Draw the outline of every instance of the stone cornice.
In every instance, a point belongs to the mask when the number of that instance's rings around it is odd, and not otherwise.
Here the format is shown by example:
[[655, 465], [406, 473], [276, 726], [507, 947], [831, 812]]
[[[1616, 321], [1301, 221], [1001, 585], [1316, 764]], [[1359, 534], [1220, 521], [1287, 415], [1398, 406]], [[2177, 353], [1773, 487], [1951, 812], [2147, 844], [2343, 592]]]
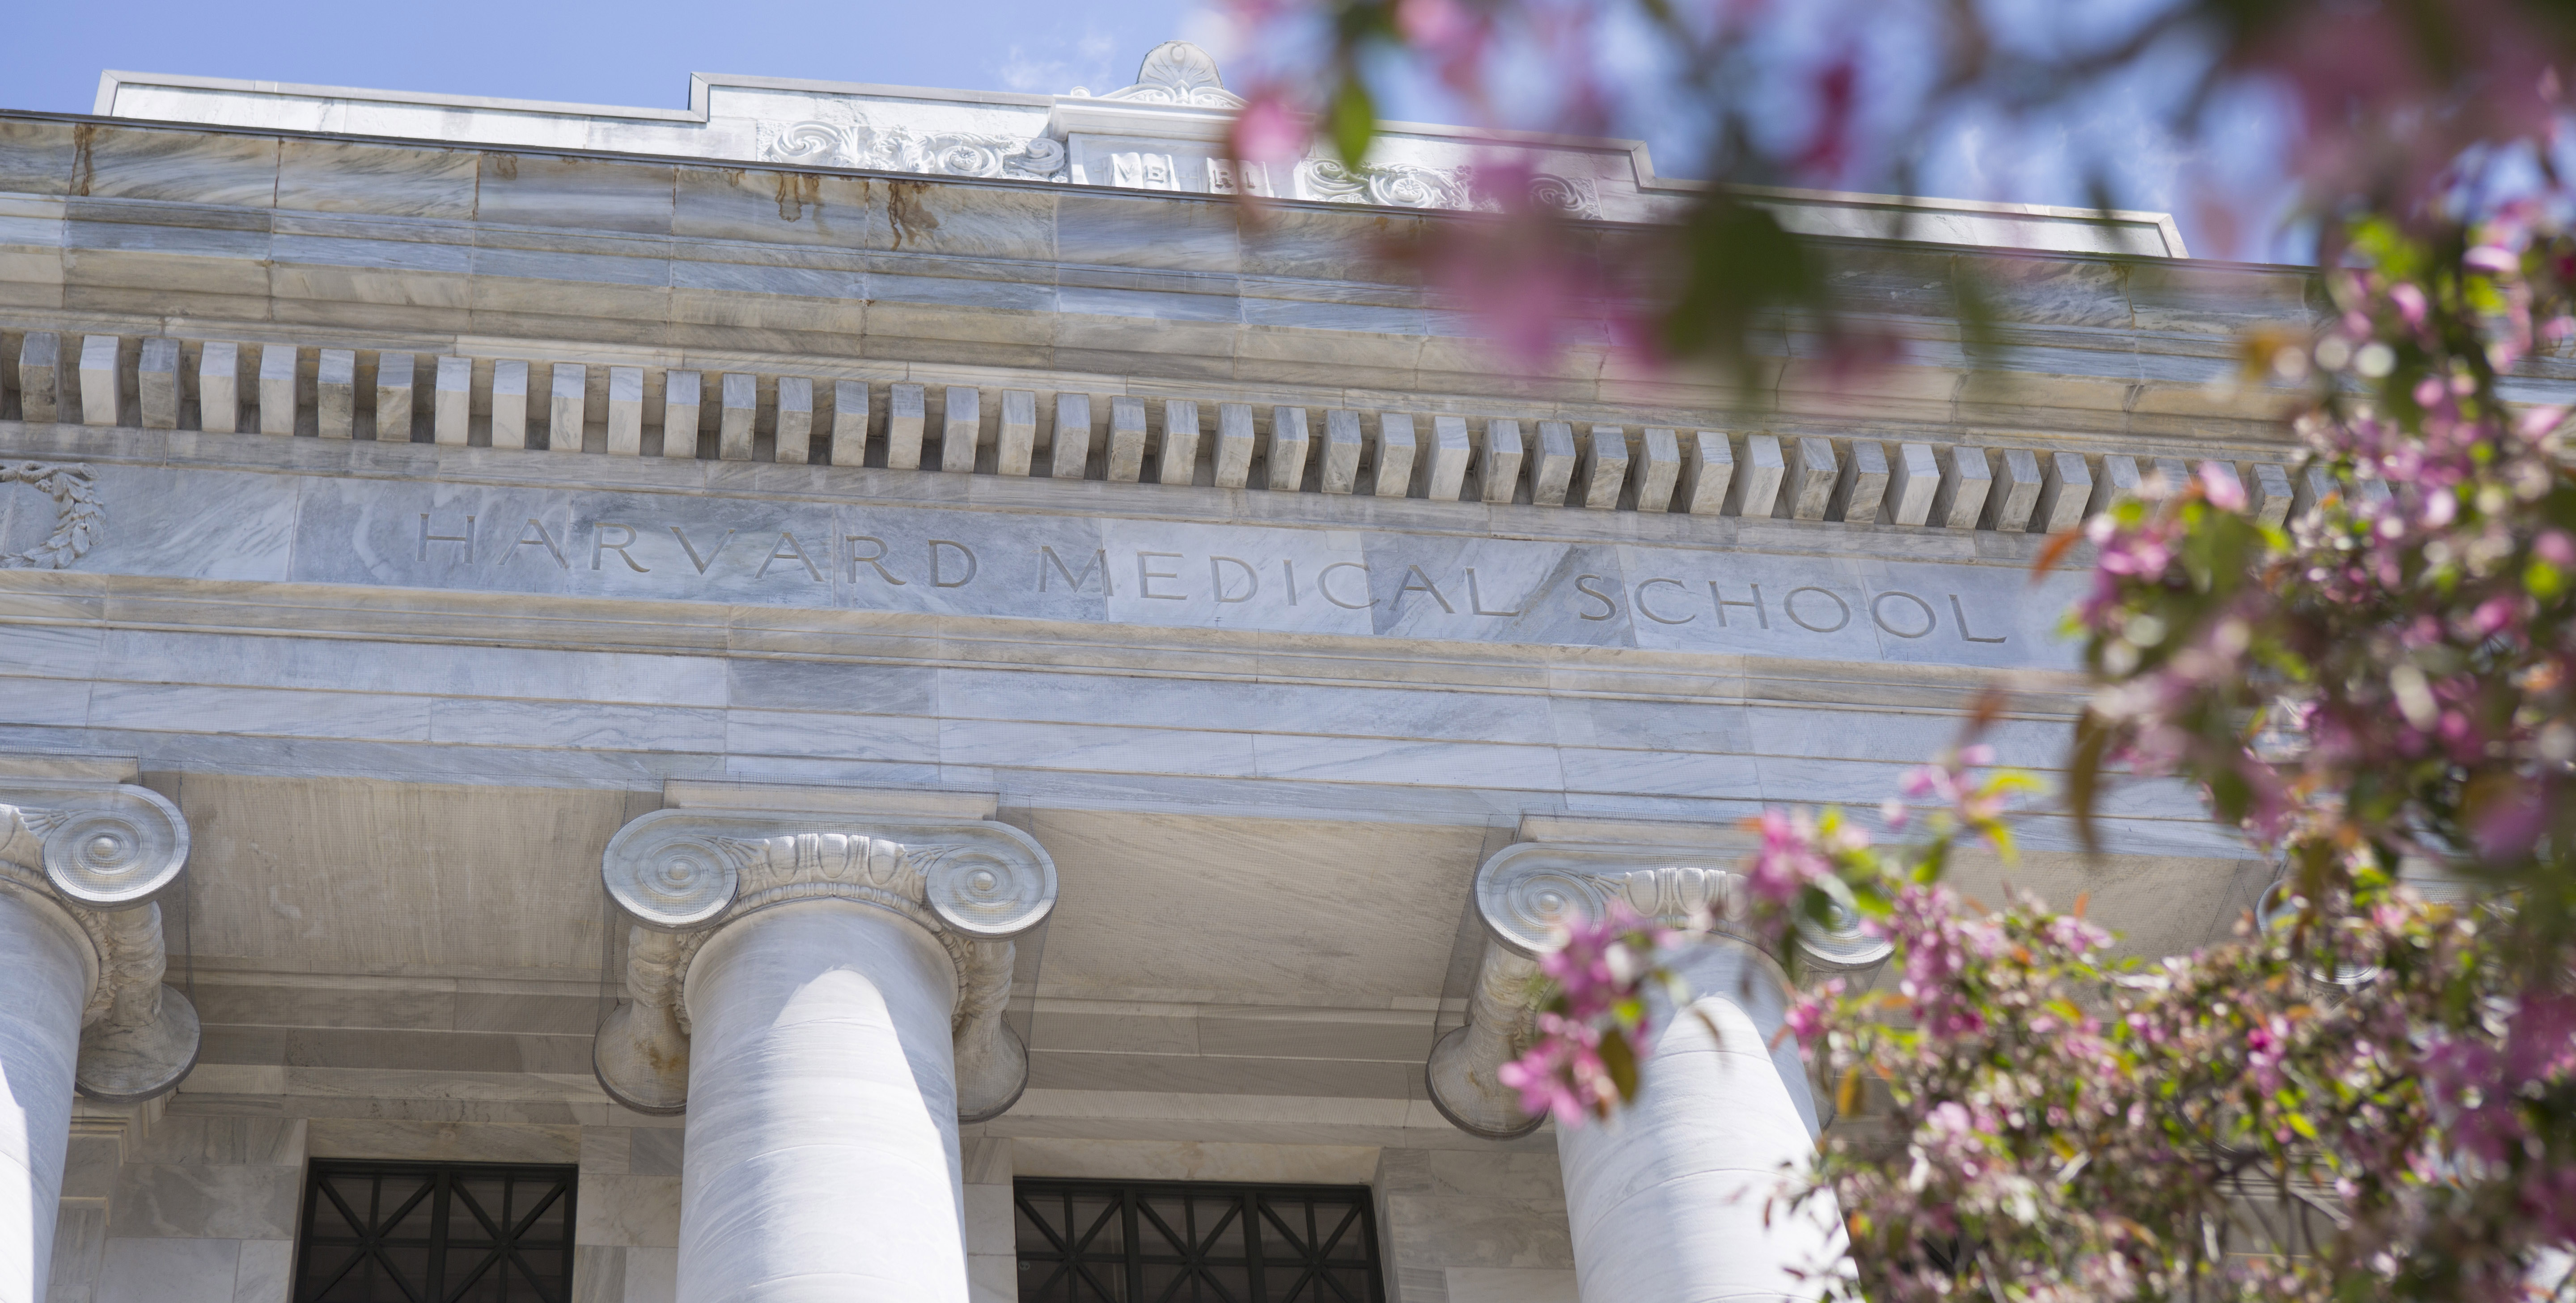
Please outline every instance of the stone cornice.
[[90, 978], [75, 1082], [84, 1095], [114, 1104], [150, 1099], [174, 1087], [194, 1065], [201, 1041], [197, 1014], [182, 993], [161, 983], [167, 964], [158, 899], [172, 888], [184, 870], [191, 842], [184, 816], [165, 797], [139, 786], [91, 780], [0, 777], [0, 889], [50, 917], [80, 945]]
[[[470, 341], [498, 357], [573, 338], [652, 368], [762, 346], [800, 360], [742, 370], [831, 376], [853, 359], [1155, 376], [1186, 382], [1343, 387], [1671, 409], [1624, 413], [1636, 424], [1711, 424], [1725, 408], [1833, 409], [1913, 421], [2008, 421], [2017, 407], [2037, 426], [2193, 436], [2257, 431], [2260, 403], [2210, 390], [2237, 370], [2230, 342], [2244, 326], [2313, 316], [2308, 271], [1818, 236], [1866, 253], [1850, 309], [1915, 342], [1906, 365], [1859, 377], [1823, 367], [1803, 341], [1785, 338], [1751, 402], [1711, 375], [1636, 375], [1599, 345], [1577, 345], [1548, 376], [1496, 365], [1456, 305], [1360, 253], [1384, 228], [1431, 220], [1413, 211], [1285, 201], [1266, 220], [1249, 219], [1224, 197], [992, 179], [917, 176], [497, 147], [466, 169], [453, 145], [31, 116], [8, 148], [16, 304], [63, 314], [13, 325], [146, 336], [183, 317], [207, 337], [446, 352]], [[1979, 359], [1963, 352], [1950, 282], [1965, 259], [1985, 268], [1998, 327], [2031, 347]], [[348, 332], [343, 294], [409, 305]], [[171, 193], [155, 159], [185, 157], [194, 191]]]
[[1026, 1085], [1026, 1050], [1000, 1018], [1009, 995], [1017, 937], [1041, 925], [1055, 902], [1053, 863], [1032, 838], [1008, 825], [986, 821], [684, 809], [644, 815], [613, 836], [603, 858], [603, 884], [633, 923], [626, 980], [631, 1000], [612, 1014], [593, 1044], [598, 1079], [615, 1099], [645, 1112], [678, 1113], [686, 1107], [689, 1023], [685, 989], [691, 960], [727, 924], [766, 908], [805, 900], [842, 899], [886, 910], [921, 926], [943, 946], [956, 968], [958, 996], [951, 1018], [962, 1121], [979, 1121], [1005, 1111]]
[[[1528, 1134], [1546, 1120], [1521, 1112], [1516, 1092], [1500, 1084], [1495, 1072], [1528, 1047], [1544, 986], [1538, 963], [1570, 923], [1603, 921], [1616, 903], [1645, 918], [1674, 927], [1703, 916], [1715, 924], [1707, 944], [1739, 946], [1763, 955], [1758, 935], [1746, 930], [1748, 903], [1742, 876], [1715, 863], [1732, 863], [1738, 856], [1708, 848], [1520, 843], [1498, 852], [1479, 868], [1473, 888], [1475, 906], [1487, 940], [1469, 1003], [1468, 1021], [1435, 1044], [1425, 1069], [1430, 1096], [1443, 1115], [1468, 1133], [1497, 1140]], [[1886, 961], [1892, 947], [1854, 925], [1832, 930], [1801, 925], [1795, 944], [1802, 972], [1864, 975]], [[1777, 975], [1779, 966], [1765, 953], [1761, 966]]]

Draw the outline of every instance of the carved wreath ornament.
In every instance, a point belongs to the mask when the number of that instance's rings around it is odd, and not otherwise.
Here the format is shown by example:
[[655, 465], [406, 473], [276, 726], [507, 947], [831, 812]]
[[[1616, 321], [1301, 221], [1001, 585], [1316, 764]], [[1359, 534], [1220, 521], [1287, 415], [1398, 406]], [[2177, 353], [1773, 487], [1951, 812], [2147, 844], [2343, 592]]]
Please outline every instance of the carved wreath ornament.
[[63, 569], [77, 560], [91, 548], [104, 515], [92, 474], [87, 467], [50, 465], [36, 462], [0, 462], [0, 484], [25, 484], [48, 495], [58, 511], [54, 530], [43, 542], [24, 552], [0, 555], [0, 569]]

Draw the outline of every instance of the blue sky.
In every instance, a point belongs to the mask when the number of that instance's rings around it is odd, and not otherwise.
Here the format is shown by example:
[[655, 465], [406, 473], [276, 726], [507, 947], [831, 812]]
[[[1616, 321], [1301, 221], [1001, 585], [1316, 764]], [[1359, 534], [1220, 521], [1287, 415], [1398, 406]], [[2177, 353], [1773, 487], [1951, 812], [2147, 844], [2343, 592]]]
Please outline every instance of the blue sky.
[[[20, 6], [0, 47], [0, 105], [80, 113], [91, 110], [103, 68], [620, 105], [683, 107], [691, 71], [1050, 93], [1127, 85], [1145, 50], [1174, 35], [1201, 40], [1225, 58], [1230, 30], [1199, 0], [949, 0], [823, 4], [773, 0], [637, 0], [622, 4], [451, 0], [427, 10], [304, 0], [258, 0], [234, 7], [160, 0]], [[2035, 123], [1967, 125], [1944, 140], [1925, 163], [1920, 188], [1951, 197], [2075, 205], [2086, 203], [2082, 158], [2106, 158], [2119, 204], [2175, 212], [2195, 253], [2220, 253], [2225, 242], [2197, 210], [2191, 182], [2202, 177], [2240, 192], [2270, 184], [2254, 148], [2233, 161], [2178, 149], [2151, 126], [2154, 85], [2111, 88], [2076, 111]], [[1440, 116], [1435, 98], [1412, 94], [1386, 106], [1391, 117]], [[1662, 167], [1686, 174], [1691, 153], [1682, 139], [1655, 140]], [[2285, 247], [2255, 233], [2235, 250], [2243, 256], [2278, 255]]]
[[1084, 84], [1096, 90], [1128, 84], [1145, 49], [1178, 33], [1193, 6], [1182, 0], [1052, 3], [1035, 0], [917, 0], [907, 3], [781, 3], [776, 0], [641, 0], [620, 4], [449, 0], [427, 7], [352, 4], [341, 0], [257, 0], [237, 5], [121, 0], [117, 3], [17, 5], [0, 46], [0, 97], [8, 107], [77, 112], [92, 109], [99, 72], [106, 68], [574, 102], [682, 107], [691, 71], [1056, 93]]

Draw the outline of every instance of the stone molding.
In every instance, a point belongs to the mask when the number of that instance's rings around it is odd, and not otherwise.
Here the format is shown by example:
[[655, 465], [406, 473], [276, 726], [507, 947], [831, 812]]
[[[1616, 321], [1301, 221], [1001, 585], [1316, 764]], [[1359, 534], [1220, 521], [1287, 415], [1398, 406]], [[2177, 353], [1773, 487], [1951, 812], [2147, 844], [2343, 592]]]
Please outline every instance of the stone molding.
[[182, 992], [164, 985], [166, 950], [158, 900], [179, 881], [191, 846], [185, 817], [169, 800], [143, 787], [104, 781], [0, 777], [0, 890], [45, 916], [77, 942], [89, 980], [75, 1082], [82, 1095], [111, 1104], [146, 1101], [170, 1091], [194, 1066], [202, 1043], [198, 1015]]
[[1056, 899], [1055, 870], [1044, 850], [1027, 834], [998, 822], [671, 809], [642, 816], [612, 836], [601, 865], [604, 886], [632, 922], [627, 977], [629, 1000], [608, 1017], [594, 1043], [594, 1065], [603, 1088], [621, 1103], [646, 1113], [673, 1114], [686, 1110], [689, 1025], [685, 988], [690, 964], [707, 941], [731, 922], [773, 906], [814, 899], [847, 900], [883, 909], [923, 927], [940, 943], [956, 967], [958, 998], [951, 1017], [961, 1122], [982, 1121], [1006, 1111], [1027, 1086], [1026, 1048], [1002, 1020], [1016, 958], [1013, 939], [1043, 924]]
[[[345, 440], [372, 426], [378, 442], [406, 443], [424, 425], [437, 445], [465, 448], [480, 421], [495, 451], [535, 456], [642, 457], [647, 427], [665, 430], [663, 458], [697, 459], [696, 438], [668, 439], [670, 428], [702, 428], [715, 407], [718, 461], [751, 460], [754, 428], [773, 428], [775, 462], [903, 472], [1141, 483], [1146, 460], [1171, 447], [1244, 446], [1213, 463], [1216, 488], [1250, 489], [1256, 455], [1266, 489], [1315, 488], [1327, 495], [1422, 499], [1473, 511], [1518, 502], [1564, 512], [1669, 515], [2007, 533], [2062, 533], [2116, 504], [2212, 475], [2241, 483], [2252, 515], [2277, 526], [2338, 490], [2320, 467], [2296, 476], [2283, 453], [2211, 449], [2207, 461], [2020, 436], [1970, 443], [1750, 431], [1558, 418], [1543, 404], [1469, 417], [1427, 410], [1332, 409], [1218, 394], [1203, 400], [970, 385], [839, 379], [766, 367], [730, 372], [370, 350], [349, 346], [86, 335], [74, 351], [64, 332], [28, 328], [19, 340], [18, 390], [28, 423], [66, 420], [76, 399], [85, 425], [112, 425], [130, 396], [145, 429], [180, 429], [183, 367], [196, 372], [197, 428], [222, 433], [259, 431], [291, 437], [308, 408], [319, 436]], [[61, 517], [51, 539], [0, 566], [66, 567], [94, 542], [102, 514], [85, 469], [34, 462], [0, 463], [0, 486], [21, 481], [55, 497]], [[1350, 186], [1467, 187], [1465, 176], [1369, 169], [1331, 173]], [[1531, 178], [1535, 201], [1580, 210], [1584, 190], [1561, 177]], [[597, 454], [552, 435], [599, 422], [604, 398], [606, 438]], [[1304, 425], [1295, 464], [1271, 468], [1276, 432]], [[974, 449], [950, 448], [948, 430], [973, 431]], [[85, 359], [77, 377], [56, 360], [69, 350]], [[2357, 490], [2381, 497], [2385, 483], [2364, 479]], [[531, 446], [540, 422], [549, 446]]]
[[[1732, 858], [1709, 849], [1521, 843], [1497, 852], [1480, 867], [1471, 891], [1487, 940], [1469, 1001], [1468, 1022], [1435, 1043], [1425, 1068], [1430, 1097], [1443, 1116], [1468, 1133], [1493, 1140], [1525, 1136], [1546, 1120], [1521, 1112], [1517, 1092], [1500, 1084], [1495, 1072], [1528, 1048], [1544, 988], [1538, 961], [1573, 921], [1600, 922], [1616, 901], [1648, 919], [1677, 927], [1705, 908], [1716, 924], [1708, 944], [1740, 946], [1764, 957], [1763, 969], [1777, 973], [1778, 966], [1745, 925], [1750, 913], [1744, 879], [1732, 869], [1709, 866], [1711, 859]], [[1855, 923], [1835, 930], [1801, 925], [1795, 945], [1804, 972], [1863, 975], [1886, 961], [1892, 946], [1863, 932]]]

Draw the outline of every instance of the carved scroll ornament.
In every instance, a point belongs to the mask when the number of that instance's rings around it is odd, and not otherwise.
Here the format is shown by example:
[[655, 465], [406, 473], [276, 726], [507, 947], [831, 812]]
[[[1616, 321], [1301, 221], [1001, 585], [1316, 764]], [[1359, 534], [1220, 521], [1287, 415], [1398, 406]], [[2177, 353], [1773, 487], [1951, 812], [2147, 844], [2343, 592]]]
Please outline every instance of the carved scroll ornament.
[[48, 918], [77, 944], [89, 980], [74, 1084], [84, 1095], [111, 1103], [141, 1102], [171, 1090], [194, 1067], [201, 1043], [198, 1015], [182, 992], [163, 985], [166, 957], [158, 899], [179, 880], [189, 852], [189, 834], [184, 818], [173, 804], [148, 789], [114, 783], [0, 779], [0, 891]]
[[[1711, 852], [1640, 847], [1574, 847], [1524, 842], [1499, 852], [1478, 869], [1472, 893], [1488, 938], [1464, 1025], [1444, 1036], [1433, 1048], [1426, 1071], [1432, 1101], [1452, 1123], [1477, 1136], [1499, 1139], [1528, 1134], [1545, 1120], [1521, 1112], [1517, 1092], [1501, 1084], [1495, 1073], [1530, 1045], [1543, 986], [1537, 960], [1558, 942], [1568, 924], [1605, 920], [1614, 900], [1643, 917], [1678, 927], [1704, 908], [1715, 923], [1709, 944], [1761, 948], [1745, 924], [1749, 914], [1743, 878], [1729, 869], [1705, 867]], [[1795, 940], [1801, 964], [1811, 972], [1864, 974], [1884, 962], [1893, 948], [1852, 921], [1831, 930], [1802, 924]]]
[[851, 822], [812, 817], [673, 810], [643, 816], [612, 837], [603, 860], [603, 880], [611, 896], [632, 919], [627, 977], [630, 1000], [611, 1015], [593, 1045], [596, 1074], [610, 1095], [638, 1111], [669, 1114], [685, 1110], [690, 1029], [684, 990], [690, 962], [724, 925], [764, 908], [806, 899], [846, 899], [882, 908], [922, 926], [942, 945], [956, 968], [958, 996], [951, 1020], [961, 1122], [981, 1121], [1007, 1110], [1027, 1085], [1026, 1048], [1002, 1020], [1015, 961], [1014, 938], [1040, 926], [1054, 905], [1057, 884], [1051, 860], [1027, 834], [995, 822]]
[[905, 126], [879, 127], [853, 109], [844, 121], [815, 119], [786, 123], [763, 121], [757, 127], [757, 149], [762, 160], [967, 177], [997, 177], [1050, 181], [1065, 181], [1067, 153], [1063, 143], [1045, 136], [1023, 138], [964, 132], [917, 132]]
[[[1438, 168], [1408, 163], [1364, 164], [1354, 167], [1331, 158], [1310, 158], [1298, 164], [1295, 171], [1296, 197], [1310, 200], [1409, 208], [1499, 212], [1502, 203], [1473, 166]], [[1579, 218], [1598, 218], [1601, 214], [1596, 186], [1591, 180], [1541, 173], [1526, 177], [1526, 199], [1532, 208]]]

